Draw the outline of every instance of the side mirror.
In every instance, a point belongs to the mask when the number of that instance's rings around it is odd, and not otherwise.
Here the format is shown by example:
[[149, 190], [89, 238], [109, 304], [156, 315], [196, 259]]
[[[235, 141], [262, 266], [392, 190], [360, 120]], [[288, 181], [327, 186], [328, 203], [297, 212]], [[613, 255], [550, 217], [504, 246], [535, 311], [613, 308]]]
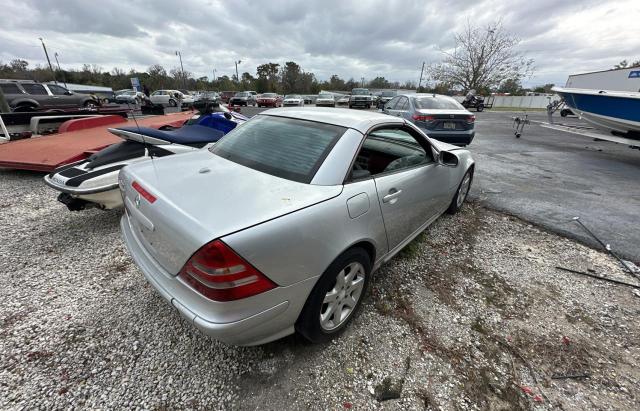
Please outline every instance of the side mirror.
[[438, 160], [439, 164], [446, 166], [454, 167], [458, 166], [459, 162], [457, 156], [450, 152], [444, 150], [439, 152]]
[[68, 90], [63, 94], [68, 95], [73, 95], [73, 92], [72, 92]]

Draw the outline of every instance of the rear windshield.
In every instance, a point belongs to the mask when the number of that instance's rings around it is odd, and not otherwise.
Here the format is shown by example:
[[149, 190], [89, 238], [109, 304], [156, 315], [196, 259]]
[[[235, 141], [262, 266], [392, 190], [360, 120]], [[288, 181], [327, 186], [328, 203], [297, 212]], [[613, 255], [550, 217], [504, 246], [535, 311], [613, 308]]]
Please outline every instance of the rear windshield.
[[446, 98], [430, 97], [416, 97], [418, 98], [413, 98], [414, 104], [418, 109], [443, 109], [462, 110], [465, 108], [454, 100]]
[[277, 117], [262, 115], [258, 115], [252, 119], [228, 134], [210, 149], [211, 152], [229, 160], [271, 175], [303, 183], [310, 183], [321, 164], [341, 135], [345, 132], [346, 128], [303, 120]]

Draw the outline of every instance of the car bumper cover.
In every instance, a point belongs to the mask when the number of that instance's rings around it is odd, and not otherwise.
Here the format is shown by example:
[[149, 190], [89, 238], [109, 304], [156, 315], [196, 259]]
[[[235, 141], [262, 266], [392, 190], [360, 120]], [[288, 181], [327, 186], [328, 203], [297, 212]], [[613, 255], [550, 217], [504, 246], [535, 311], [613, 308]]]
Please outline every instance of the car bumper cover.
[[[193, 307], [189, 296], [196, 293], [178, 277], [166, 272], [147, 252], [135, 236], [129, 223], [127, 213], [121, 218], [121, 231], [128, 250], [147, 280], [159, 293], [166, 300], [187, 320], [192, 323], [205, 334], [223, 342], [236, 345], [254, 345], [266, 343], [293, 333], [295, 322], [303, 305], [317, 278], [315, 277], [284, 287], [279, 287], [264, 294], [271, 294], [270, 303], [264, 304], [265, 295], [261, 295], [263, 303], [257, 304], [254, 310], [232, 321], [209, 314], [205, 316], [197, 314], [197, 303]], [[229, 303], [219, 303], [211, 301], [211, 305], [217, 305], [221, 307]], [[224, 310], [229, 308], [225, 307], [221, 309], [221, 317]], [[198, 295], [197, 298], [205, 298]]]

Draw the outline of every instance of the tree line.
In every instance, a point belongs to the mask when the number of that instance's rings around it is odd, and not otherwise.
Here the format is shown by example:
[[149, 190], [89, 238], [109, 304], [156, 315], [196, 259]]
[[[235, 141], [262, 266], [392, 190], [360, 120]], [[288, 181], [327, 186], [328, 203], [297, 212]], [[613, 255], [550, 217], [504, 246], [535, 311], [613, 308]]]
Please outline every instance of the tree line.
[[32, 68], [27, 60], [15, 59], [6, 64], [0, 61], [0, 78], [9, 79], [22, 79], [46, 82], [54, 80], [61, 82], [110, 87], [114, 90], [131, 88], [131, 78], [138, 78], [140, 82], [151, 90], [168, 89], [235, 91], [254, 90], [260, 93], [273, 92], [282, 94], [293, 93], [316, 94], [322, 90], [350, 90], [357, 87], [400, 89], [416, 89], [416, 84], [410, 81], [404, 83], [388, 81], [383, 77], [377, 77], [369, 81], [357, 81], [352, 78], [345, 80], [334, 74], [327, 80], [319, 81], [313, 73], [303, 70], [300, 65], [293, 61], [287, 62], [283, 65], [270, 62], [257, 66], [255, 75], [244, 71], [238, 80], [235, 75], [230, 77], [225, 75], [213, 79], [206, 76], [196, 78], [189, 70], [183, 72], [178, 68], [171, 68], [168, 72], [162, 65], [156, 64], [150, 66], [146, 71], [126, 70], [117, 67], [105, 72], [102, 66], [85, 64], [81, 69], [56, 69], [52, 72], [48, 66], [37, 65]]

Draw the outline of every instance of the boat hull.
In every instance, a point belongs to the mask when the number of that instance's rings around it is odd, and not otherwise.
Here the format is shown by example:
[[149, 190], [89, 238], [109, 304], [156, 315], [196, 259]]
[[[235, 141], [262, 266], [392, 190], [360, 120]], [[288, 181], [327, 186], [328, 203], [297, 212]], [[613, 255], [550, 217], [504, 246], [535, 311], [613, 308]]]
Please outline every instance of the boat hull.
[[633, 134], [640, 133], [640, 93], [622, 93], [593, 90], [569, 89], [558, 88], [554, 90], [564, 98], [566, 104], [577, 114], [582, 118], [597, 127], [606, 131], [626, 134], [629, 133]]

